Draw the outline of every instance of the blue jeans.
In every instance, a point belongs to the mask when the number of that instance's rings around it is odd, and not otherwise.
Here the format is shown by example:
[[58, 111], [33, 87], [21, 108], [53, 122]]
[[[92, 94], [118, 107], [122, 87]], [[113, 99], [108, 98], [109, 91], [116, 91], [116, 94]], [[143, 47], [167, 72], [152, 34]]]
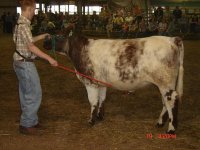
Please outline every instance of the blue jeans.
[[21, 109], [22, 112], [20, 120], [20, 125], [26, 127], [31, 127], [37, 124], [38, 122], [38, 117], [37, 113], [40, 106], [42, 97], [42, 93], [39, 76], [36, 68], [34, 63], [32, 62], [28, 62], [14, 61], [13, 66], [17, 76], [19, 83], [19, 93]]

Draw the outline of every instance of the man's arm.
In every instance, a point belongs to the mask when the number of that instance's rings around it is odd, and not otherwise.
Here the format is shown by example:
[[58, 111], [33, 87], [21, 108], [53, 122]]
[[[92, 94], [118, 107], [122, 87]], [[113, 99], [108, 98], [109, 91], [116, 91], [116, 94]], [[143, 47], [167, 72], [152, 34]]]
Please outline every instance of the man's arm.
[[37, 47], [32, 43], [30, 43], [27, 45], [30, 51], [39, 57], [44, 59], [48, 61], [52, 66], [58, 66], [58, 64], [56, 60], [55, 60], [51, 57], [45, 53], [43, 52]]
[[47, 36], [50, 36], [48, 35], [50, 34], [47, 33], [43, 34], [36, 36], [32, 38], [34, 43], [35, 42], [36, 42], [43, 39]]

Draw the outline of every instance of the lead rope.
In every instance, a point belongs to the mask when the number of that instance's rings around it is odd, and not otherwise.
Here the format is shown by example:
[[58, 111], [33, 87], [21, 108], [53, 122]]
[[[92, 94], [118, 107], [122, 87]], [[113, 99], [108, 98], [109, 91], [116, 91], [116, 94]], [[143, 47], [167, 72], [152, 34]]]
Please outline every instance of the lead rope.
[[83, 74], [77, 71], [75, 71], [63, 65], [59, 64], [58, 65], [57, 67], [63, 70], [73, 73], [77, 74], [83, 77], [94, 81], [102, 84], [105, 86], [110, 87], [112, 87], [112, 85], [108, 83], [98, 80], [89, 76]]

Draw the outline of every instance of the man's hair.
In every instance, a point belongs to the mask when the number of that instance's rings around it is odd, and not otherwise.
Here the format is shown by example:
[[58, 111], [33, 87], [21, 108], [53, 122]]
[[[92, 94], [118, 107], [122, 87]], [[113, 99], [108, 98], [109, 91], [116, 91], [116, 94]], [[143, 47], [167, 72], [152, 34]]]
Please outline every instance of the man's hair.
[[24, 10], [22, 11], [26, 10], [27, 7], [31, 7], [35, 5], [35, 0], [18, 0], [22, 10]]

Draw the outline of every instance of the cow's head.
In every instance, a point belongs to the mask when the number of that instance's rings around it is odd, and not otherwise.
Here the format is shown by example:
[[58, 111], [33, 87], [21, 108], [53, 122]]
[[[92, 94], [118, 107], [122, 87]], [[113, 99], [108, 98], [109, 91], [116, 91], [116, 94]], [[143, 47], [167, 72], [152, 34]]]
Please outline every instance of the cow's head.
[[73, 32], [73, 34], [60, 34], [51, 36], [51, 38], [47, 38], [45, 39], [43, 47], [47, 50], [54, 50], [58, 53], [60, 54], [69, 56], [71, 59], [71, 57], [75, 58], [82, 54], [82, 51], [85, 46], [88, 45], [89, 42], [87, 38], [82, 35], [81, 32]]
[[73, 35], [69, 36], [64, 38], [64, 40], [62, 44], [62, 47], [59, 52], [57, 49], [57, 52], [64, 53], [69, 56], [72, 57], [75, 55], [79, 55], [77, 54], [82, 53], [83, 48], [89, 43], [87, 38], [84, 36], [80, 34], [82, 33], [73, 33]]
[[47, 50], [54, 50], [60, 53], [64, 53], [67, 54], [68, 52], [68, 40], [71, 35], [72, 37], [72, 31], [74, 27], [73, 23], [72, 25], [71, 23], [68, 27], [59, 32], [54, 35], [51, 35], [51, 37], [47, 36], [45, 37], [43, 45], [43, 48]]

